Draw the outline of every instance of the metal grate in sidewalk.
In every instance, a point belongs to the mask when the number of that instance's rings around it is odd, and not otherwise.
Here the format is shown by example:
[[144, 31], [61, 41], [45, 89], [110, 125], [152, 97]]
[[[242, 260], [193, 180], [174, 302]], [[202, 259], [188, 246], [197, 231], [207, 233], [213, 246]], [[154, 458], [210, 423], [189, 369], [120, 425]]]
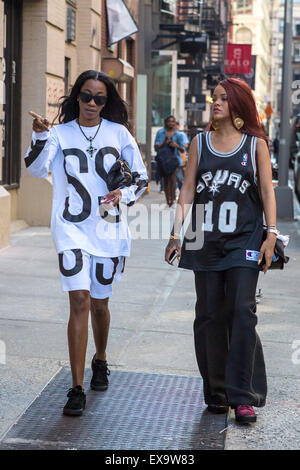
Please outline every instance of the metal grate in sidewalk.
[[87, 399], [86, 408], [83, 415], [79, 417], [62, 416], [62, 409], [66, 401], [66, 394], [71, 382], [70, 368], [63, 368], [47, 386], [4, 437], [0, 443], [0, 449], [64, 449], [93, 450], [97, 449], [116, 450], [169, 450], [224, 449], [225, 432], [221, 432], [226, 426], [226, 415], [213, 415], [207, 412], [203, 399], [201, 378], [195, 377], [118, 371], [111, 370], [109, 389], [104, 392], [97, 392], [88, 388], [92, 370], [86, 370], [86, 389]]

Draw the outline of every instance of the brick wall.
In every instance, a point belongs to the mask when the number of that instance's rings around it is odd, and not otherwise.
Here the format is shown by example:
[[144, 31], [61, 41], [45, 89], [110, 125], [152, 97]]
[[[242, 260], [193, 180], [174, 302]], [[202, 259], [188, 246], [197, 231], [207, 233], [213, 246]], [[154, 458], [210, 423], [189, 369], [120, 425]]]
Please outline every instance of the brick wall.
[[[28, 110], [33, 110], [42, 115], [46, 115], [50, 119], [57, 114], [57, 101], [64, 93], [65, 57], [70, 58], [70, 86], [74, 84], [76, 78], [83, 71], [89, 69], [101, 70], [101, 63], [102, 57], [119, 57], [124, 58], [126, 54], [126, 40], [115, 46], [113, 53], [106, 48], [107, 41], [105, 5], [105, 0], [78, 0], [74, 2], [70, 0], [23, 1], [23, 33], [22, 56], [22, 106], [21, 153], [20, 157], [22, 162], [21, 181], [17, 202], [17, 216], [32, 225], [47, 225], [50, 221], [52, 190], [51, 178], [44, 180], [31, 177], [25, 169], [23, 158], [25, 152], [30, 142], [32, 126], [32, 120], [28, 115]], [[129, 108], [131, 127], [135, 134], [136, 96], [136, 75], [130, 84], [117, 84], [122, 96], [131, 87]], [[76, 11], [76, 40], [72, 42], [66, 42], [67, 6], [72, 6]], [[138, 35], [134, 35], [132, 55], [129, 59], [133, 66], [137, 71], [137, 43]], [[3, 50], [3, 35], [2, 31], [3, 19], [3, 2], [0, 1], [0, 58]], [[138, 13], [138, 0], [125, 0], [136, 20]], [[2, 74], [2, 65], [0, 59], [0, 81]], [[0, 105], [0, 120], [2, 110]]]
[[62, 30], [64, 30], [66, 25], [66, 19], [65, 14], [66, 6], [64, 1], [58, 0], [52, 0], [47, 2], [47, 17], [46, 21], [51, 24], [54, 25]]

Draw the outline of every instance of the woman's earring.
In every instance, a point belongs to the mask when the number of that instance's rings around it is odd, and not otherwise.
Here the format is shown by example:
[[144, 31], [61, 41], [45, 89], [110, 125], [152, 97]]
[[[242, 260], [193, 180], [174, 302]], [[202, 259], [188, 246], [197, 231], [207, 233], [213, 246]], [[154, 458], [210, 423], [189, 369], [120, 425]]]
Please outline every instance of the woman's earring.
[[244, 125], [244, 120], [242, 118], [238, 117], [236, 118], [235, 118], [233, 122], [234, 122], [234, 127], [235, 125], [236, 129], [240, 130]]
[[221, 126], [220, 122], [216, 120], [213, 120], [212, 122], [212, 126], [215, 131], [219, 130]]

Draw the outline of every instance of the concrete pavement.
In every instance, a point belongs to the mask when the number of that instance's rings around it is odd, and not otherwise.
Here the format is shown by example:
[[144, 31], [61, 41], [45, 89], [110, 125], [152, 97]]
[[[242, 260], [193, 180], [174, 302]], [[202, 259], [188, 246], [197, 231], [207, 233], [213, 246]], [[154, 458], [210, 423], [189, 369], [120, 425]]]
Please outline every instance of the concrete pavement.
[[[49, 229], [45, 227], [31, 227], [13, 233], [10, 247], [0, 252], [0, 339], [6, 348], [6, 364], [0, 364], [1, 383], [0, 396], [0, 436], [11, 426], [61, 367], [69, 364], [66, 331], [68, 319], [68, 296], [61, 291], [57, 259]], [[111, 328], [108, 349], [109, 366], [114, 370], [197, 376], [198, 372], [194, 353], [192, 329], [195, 299], [192, 273], [169, 266], [163, 262], [165, 240], [133, 240], [131, 257], [127, 261], [121, 284], [114, 286], [114, 292], [110, 302], [111, 316]], [[279, 225], [281, 232], [291, 234], [291, 241], [288, 252], [291, 260], [284, 272], [270, 272], [265, 276], [261, 275], [259, 285], [263, 293], [258, 309], [259, 323], [258, 330], [264, 347], [269, 383], [269, 393], [267, 407], [258, 410], [258, 423], [246, 427], [236, 425], [231, 414], [229, 417], [225, 449], [298, 449], [300, 445], [300, 391], [300, 332], [299, 313], [300, 295], [299, 291], [300, 265], [300, 222], [296, 221]], [[141, 202], [149, 208], [150, 204], [162, 204], [164, 199], [155, 186], [150, 194], [144, 197]], [[90, 326], [86, 366], [90, 368], [90, 360], [94, 353], [92, 331]]]

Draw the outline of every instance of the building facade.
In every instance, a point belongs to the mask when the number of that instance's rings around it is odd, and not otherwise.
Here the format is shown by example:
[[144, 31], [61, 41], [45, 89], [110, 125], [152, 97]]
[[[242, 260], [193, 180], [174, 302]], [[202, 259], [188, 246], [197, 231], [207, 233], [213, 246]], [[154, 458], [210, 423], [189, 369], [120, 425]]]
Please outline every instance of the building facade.
[[264, 115], [266, 107], [271, 100], [271, 60], [272, 20], [273, 0], [232, 0], [232, 25], [230, 37], [230, 42], [237, 44], [252, 44], [252, 61], [253, 59], [252, 73], [255, 74], [253, 86], [253, 90], [257, 105], [260, 114]]
[[[38, 179], [31, 176], [24, 167], [23, 156], [30, 142], [32, 119], [28, 114], [30, 110], [47, 117], [51, 123], [56, 118], [58, 110], [58, 99], [67, 94], [78, 75], [85, 70], [92, 69], [103, 71], [112, 77], [123, 99], [128, 103], [131, 129], [135, 134], [137, 45], [137, 35], [133, 35], [110, 47], [107, 46], [107, 26], [105, 0], [0, 0], [0, 79], [2, 84], [0, 114], [2, 145], [0, 161], [0, 248], [9, 244], [10, 232], [21, 225], [16, 221], [24, 221], [30, 225], [49, 225], [52, 201], [52, 187], [51, 174], [45, 179]], [[138, 0], [125, 0], [133, 17], [138, 20]]]

